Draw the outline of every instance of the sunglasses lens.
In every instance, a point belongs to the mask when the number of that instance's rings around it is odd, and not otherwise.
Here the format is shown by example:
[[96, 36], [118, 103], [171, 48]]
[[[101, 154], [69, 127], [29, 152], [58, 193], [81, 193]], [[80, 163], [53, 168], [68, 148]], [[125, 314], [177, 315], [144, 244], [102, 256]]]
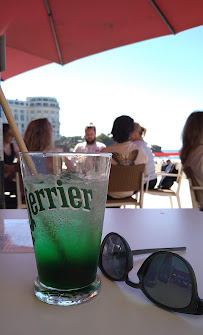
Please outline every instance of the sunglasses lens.
[[153, 301], [161, 304], [167, 307], [176, 308], [185, 308], [190, 304], [192, 296], [192, 288], [191, 277], [190, 272], [186, 264], [180, 258], [173, 254], [168, 254], [165, 253], [161, 254], [154, 255], [154, 257], [150, 258], [148, 263], [146, 263], [143, 279], [144, 288], [149, 298], [152, 298]]
[[103, 247], [102, 254], [102, 262], [103, 272], [113, 279], [114, 280], [120, 280], [124, 277], [126, 270], [126, 263], [127, 265], [126, 256], [126, 249], [124, 244], [121, 238], [114, 234], [111, 234], [107, 239]]

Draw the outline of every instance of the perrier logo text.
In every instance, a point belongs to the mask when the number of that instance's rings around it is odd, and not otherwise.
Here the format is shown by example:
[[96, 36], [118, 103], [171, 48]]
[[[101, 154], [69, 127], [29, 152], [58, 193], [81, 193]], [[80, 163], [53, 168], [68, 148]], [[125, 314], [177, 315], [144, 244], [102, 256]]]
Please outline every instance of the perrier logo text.
[[50, 187], [42, 188], [29, 193], [25, 187], [25, 193], [28, 205], [30, 210], [33, 215], [37, 215], [38, 213], [46, 210], [50, 210], [58, 208], [69, 208], [73, 210], [77, 210], [81, 208], [84, 211], [91, 211], [90, 203], [93, 197], [92, 191], [90, 188], [89, 190], [82, 188], [81, 189], [75, 186], [72, 186], [64, 190], [63, 184], [61, 180], [57, 180], [57, 186], [49, 188]]

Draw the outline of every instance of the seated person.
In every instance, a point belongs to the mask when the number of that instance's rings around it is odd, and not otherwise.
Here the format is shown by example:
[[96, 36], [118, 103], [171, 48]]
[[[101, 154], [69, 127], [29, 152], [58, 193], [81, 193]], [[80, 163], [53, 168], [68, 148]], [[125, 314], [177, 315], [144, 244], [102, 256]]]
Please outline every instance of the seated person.
[[[182, 147], [180, 151], [180, 157], [183, 168], [188, 166], [192, 169], [194, 176], [200, 186], [203, 186], [203, 111], [196, 111], [191, 114], [186, 121], [182, 134]], [[203, 191], [199, 190], [200, 198], [199, 208], [203, 211]]]
[[[115, 119], [113, 126], [112, 131], [113, 138], [116, 143], [113, 145], [108, 147], [101, 150], [101, 154], [106, 152], [112, 153], [112, 164], [124, 165], [128, 165], [147, 164], [147, 157], [143, 150], [137, 146], [136, 142], [132, 142], [130, 139], [132, 134], [134, 130], [134, 121], [130, 116], [123, 115]], [[125, 198], [130, 196], [134, 193], [130, 192], [113, 192], [108, 195], [108, 199], [113, 199], [111, 198], [118, 199]]]
[[[4, 191], [10, 193], [9, 195], [5, 197], [6, 207], [7, 208], [16, 208], [17, 204], [16, 199], [16, 186], [15, 171], [14, 162], [17, 161], [18, 157], [19, 150], [18, 146], [14, 143], [13, 142], [14, 137], [10, 127], [9, 124], [3, 124], [3, 138], [4, 160]], [[10, 197], [13, 196], [15, 197]]]
[[168, 166], [168, 165], [172, 164], [171, 160], [169, 158], [165, 163], [164, 160], [161, 166], [161, 171], [165, 171]]
[[[143, 137], [144, 137], [146, 133], [146, 129], [143, 127], [141, 127], [139, 123], [134, 122], [134, 130], [131, 136], [131, 140], [141, 149], [144, 151], [148, 158], [144, 180], [144, 189], [146, 189], [146, 183], [148, 175], [152, 173], [155, 173], [155, 166], [154, 157], [152, 153], [152, 151], [148, 146], [146, 142], [144, 141]], [[157, 181], [156, 175], [152, 175], [149, 179], [149, 184], [148, 189], [154, 189], [155, 185], [156, 185]]]
[[[55, 148], [54, 146], [53, 133], [53, 129], [51, 124], [48, 120], [47, 118], [42, 118], [31, 121], [27, 127], [24, 137], [24, 141], [28, 151], [33, 152], [59, 152], [59, 149]], [[40, 173], [45, 173], [49, 170], [53, 170], [53, 163], [47, 156], [47, 166], [45, 167], [41, 167]], [[66, 166], [69, 170], [74, 170], [74, 168], [70, 162], [70, 161], [64, 158], [64, 162]], [[62, 163], [63, 165], [62, 158], [59, 164], [59, 165], [62, 170]]]
[[75, 146], [74, 151], [74, 152], [83, 153], [99, 153], [101, 150], [102, 149], [106, 147], [106, 145], [100, 142], [96, 142], [96, 128], [91, 122], [85, 129], [85, 139], [86, 141], [82, 143], [79, 143]]
[[48, 120], [47, 118], [40, 118], [42, 119], [37, 119], [32, 121], [29, 123], [25, 132], [24, 139], [25, 144], [28, 150], [29, 151], [44, 152], [48, 152], [55, 151], [53, 140], [53, 129], [51, 124]]
[[[31, 121], [28, 125], [24, 135], [24, 141], [27, 148], [29, 152], [55, 152], [56, 150], [54, 146], [53, 137], [53, 129], [51, 124], [48, 120], [47, 118], [42, 118]], [[46, 173], [49, 165], [53, 168], [52, 165], [52, 161], [51, 164], [49, 159], [47, 159], [47, 168], [44, 166], [41, 167], [40, 173]]]

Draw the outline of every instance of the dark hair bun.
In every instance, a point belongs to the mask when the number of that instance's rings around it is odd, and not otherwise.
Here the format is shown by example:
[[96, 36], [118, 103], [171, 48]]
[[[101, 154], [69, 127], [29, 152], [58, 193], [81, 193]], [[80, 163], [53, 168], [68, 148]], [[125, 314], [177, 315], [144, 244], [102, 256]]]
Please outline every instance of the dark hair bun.
[[116, 142], [121, 143], [128, 141], [131, 133], [133, 132], [134, 128], [134, 121], [131, 117], [124, 115], [121, 116], [115, 119], [113, 126], [112, 131], [113, 138]]

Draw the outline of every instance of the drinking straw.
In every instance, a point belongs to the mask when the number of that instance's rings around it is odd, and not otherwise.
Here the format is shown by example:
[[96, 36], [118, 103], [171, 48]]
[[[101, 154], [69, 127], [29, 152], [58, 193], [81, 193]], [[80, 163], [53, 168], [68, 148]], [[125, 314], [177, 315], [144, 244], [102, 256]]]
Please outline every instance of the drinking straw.
[[[8, 104], [0, 85], [0, 103], [7, 119], [10, 127], [16, 140], [16, 141], [21, 152], [28, 152], [27, 148], [25, 144], [17, 126], [14, 118]], [[31, 158], [29, 155], [25, 155], [24, 157], [31, 174], [36, 175], [37, 173]]]

